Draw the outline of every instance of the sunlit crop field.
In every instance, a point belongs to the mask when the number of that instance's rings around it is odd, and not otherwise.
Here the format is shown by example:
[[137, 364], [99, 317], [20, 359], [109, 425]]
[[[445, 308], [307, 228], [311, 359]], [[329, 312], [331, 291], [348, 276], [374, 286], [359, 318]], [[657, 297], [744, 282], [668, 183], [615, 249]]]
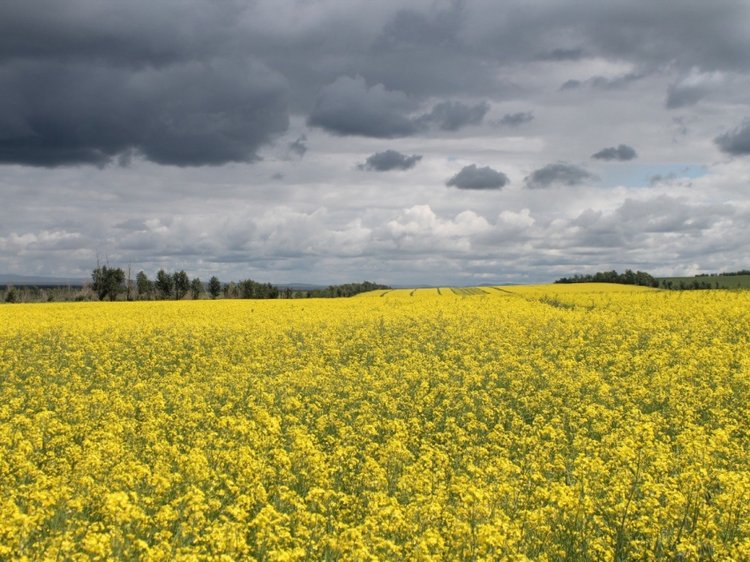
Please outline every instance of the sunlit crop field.
[[716, 291], [683, 293], [600, 285], [378, 291], [350, 299], [41, 304], [0, 306], [0, 560], [750, 560], [750, 293]]

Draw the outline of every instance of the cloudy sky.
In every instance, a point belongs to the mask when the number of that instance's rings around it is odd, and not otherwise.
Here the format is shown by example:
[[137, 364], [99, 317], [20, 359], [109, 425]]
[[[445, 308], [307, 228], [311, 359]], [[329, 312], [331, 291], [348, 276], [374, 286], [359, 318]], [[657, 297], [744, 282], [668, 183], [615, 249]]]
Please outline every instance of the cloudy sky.
[[161, 267], [224, 280], [252, 277], [258, 281], [332, 283], [365, 279], [396, 284], [460, 284], [550, 281], [564, 274], [631, 267], [662, 275], [750, 268], [750, 4], [745, 0], [614, 0], [610, 1], [386, 0], [137, 0], [3, 0], [0, 13], [0, 273], [86, 277], [99, 259], [152, 274]]

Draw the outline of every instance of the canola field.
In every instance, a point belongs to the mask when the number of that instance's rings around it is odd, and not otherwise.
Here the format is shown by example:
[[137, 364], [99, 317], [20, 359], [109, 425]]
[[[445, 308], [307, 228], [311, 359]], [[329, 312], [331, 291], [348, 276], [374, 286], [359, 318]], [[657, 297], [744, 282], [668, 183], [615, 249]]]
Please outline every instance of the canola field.
[[295, 560], [478, 560], [750, 560], [750, 293], [721, 291], [682, 293], [604, 285], [547, 286], [377, 291], [350, 299], [41, 304], [0, 306], [0, 560], [288, 561]]

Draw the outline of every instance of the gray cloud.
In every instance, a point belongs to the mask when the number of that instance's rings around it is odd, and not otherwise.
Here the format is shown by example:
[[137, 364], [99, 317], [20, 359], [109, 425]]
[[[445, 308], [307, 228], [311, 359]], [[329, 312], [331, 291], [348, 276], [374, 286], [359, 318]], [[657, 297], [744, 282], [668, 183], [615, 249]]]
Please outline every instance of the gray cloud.
[[484, 117], [490, 108], [489, 104], [485, 102], [474, 105], [469, 105], [455, 101], [444, 101], [435, 105], [429, 113], [419, 117], [416, 121], [417, 125], [428, 126], [434, 126], [441, 130], [448, 131], [454, 131], [470, 125], [477, 125], [481, 123]]
[[662, 195], [648, 200], [627, 199], [611, 213], [605, 213], [601, 211], [587, 210], [571, 221], [571, 225], [580, 229], [574, 238], [583, 246], [627, 247], [644, 245], [643, 241], [653, 237], [653, 235], [676, 234], [687, 236], [694, 236], [703, 232], [715, 225], [720, 220], [733, 217], [735, 210], [729, 205], [714, 205], [700, 206], [688, 204], [677, 198]]
[[[203, 64], [191, 63], [176, 65], [157, 71], [150, 68], [127, 69], [109, 66], [20, 62], [0, 66], [0, 89], [9, 92], [9, 102], [0, 106], [0, 123], [8, 124], [0, 138], [0, 162], [45, 166], [72, 164], [105, 164], [118, 154], [133, 151], [157, 163], [179, 165], [217, 165], [233, 161], [253, 161], [258, 148], [287, 127], [286, 87], [283, 79], [259, 62], [246, 62], [239, 67], [219, 62]], [[194, 88], [195, 83], [210, 84], [210, 87]]]
[[637, 158], [637, 152], [631, 147], [627, 145], [621, 144], [618, 146], [605, 148], [597, 152], [590, 157], [597, 159], [611, 161], [611, 160], [628, 161]]
[[708, 89], [703, 85], [687, 85], [678, 83], [672, 84], [668, 87], [665, 104], [668, 109], [676, 109], [694, 105], [707, 95]]
[[503, 115], [496, 123], [499, 126], [505, 126], [514, 128], [530, 122], [534, 120], [534, 116], [533, 112], [517, 112]]
[[290, 152], [300, 158], [304, 157], [305, 153], [308, 151], [307, 140], [307, 136], [303, 134], [299, 136], [296, 140], [288, 144], [288, 148]]
[[571, 79], [566, 81], [560, 86], [559, 91], [565, 91], [574, 90], [583, 87], [583, 82], [579, 80]]
[[689, 72], [683, 74], [674, 82], [668, 86], [665, 104], [668, 109], [676, 109], [694, 105], [712, 93], [720, 87], [724, 81], [725, 75], [720, 72], [701, 72], [693, 67]]
[[446, 186], [462, 189], [485, 190], [500, 189], [509, 183], [509, 179], [504, 173], [494, 170], [488, 166], [479, 168], [474, 163], [463, 168], [446, 182]]
[[416, 126], [408, 114], [415, 106], [403, 92], [388, 90], [381, 83], [368, 87], [363, 76], [352, 77], [342, 76], [321, 90], [314, 108], [308, 120], [308, 124], [320, 127], [339, 135], [357, 135], [381, 138], [390, 138], [406, 136], [416, 132]]
[[677, 180], [679, 176], [675, 172], [671, 172], [666, 174], [656, 174], [649, 177], [649, 186], [653, 187], [661, 183], [668, 183]]
[[539, 56], [539, 60], [554, 61], [576, 61], [586, 56], [582, 48], [556, 48]]
[[618, 90], [627, 87], [634, 82], [642, 79], [649, 74], [645, 72], [634, 72], [612, 77], [598, 76], [594, 76], [586, 80], [578, 80], [574, 79], [568, 80], [560, 86], [559, 91], [567, 91], [579, 89], [585, 87], [602, 90]]
[[387, 150], [369, 156], [363, 164], [359, 164], [358, 168], [362, 170], [376, 171], [381, 172], [395, 170], [407, 170], [412, 168], [422, 159], [422, 155], [413, 155], [409, 156], [394, 150]]
[[[505, 9], [489, 4], [464, 2], [418, 3], [405, 10], [399, 2], [387, 0], [375, 6], [358, 1], [335, 11], [314, 3], [304, 6], [304, 23], [290, 25], [284, 16], [300, 6], [286, 0], [241, 3], [200, 0], [153, 2], [133, 0], [116, 12], [101, 11], [94, 0], [66, 2], [6, 0], [0, 9], [0, 88], [5, 94], [0, 120], [4, 130], [0, 161], [52, 166], [67, 163], [104, 163], [122, 153], [139, 154], [156, 162], [181, 165], [252, 161], [258, 149], [286, 127], [287, 99], [294, 111], [310, 114], [310, 121], [337, 134], [392, 138], [412, 134], [416, 125], [410, 114], [429, 98], [493, 96], [493, 100], [526, 93], [499, 70], [539, 60], [569, 64], [586, 57], [629, 63], [638, 70], [613, 77], [596, 76], [585, 81], [567, 81], [563, 90], [584, 84], [597, 88], [618, 88], [670, 64], [687, 74], [750, 70], [750, 38], [739, 22], [748, 21], [748, 5], [738, 0], [725, 0], [718, 6], [679, 3], [613, 2], [604, 7], [592, 1], [566, 7], [543, 1], [533, 11], [514, 1]], [[463, 106], [458, 102], [441, 102], [427, 115], [439, 131], [481, 122], [482, 106]], [[700, 87], [681, 80], [669, 89], [668, 107], [685, 107], [700, 94]], [[356, 73], [364, 77], [360, 85], [342, 82], [340, 77]], [[576, 37], [572, 47], [565, 38]]]
[[314, 108], [308, 120], [308, 124], [320, 127], [339, 135], [355, 135], [379, 138], [394, 138], [412, 135], [418, 132], [434, 128], [441, 131], [455, 131], [470, 125], [479, 125], [491, 107], [485, 102], [472, 105], [457, 101], [448, 100], [437, 103], [430, 112], [416, 117], [411, 117], [410, 113], [416, 108], [416, 103], [402, 92], [389, 90], [380, 84], [369, 87], [360, 75], [354, 78], [341, 77], [321, 90]]
[[732, 130], [719, 136], [714, 140], [722, 151], [728, 154], [737, 156], [750, 155], [750, 118], [744, 120], [742, 124], [739, 125]]
[[530, 189], [541, 189], [557, 185], [574, 186], [598, 179], [595, 175], [578, 166], [562, 162], [547, 165], [534, 171], [524, 179], [526, 187]]
[[0, 235], [0, 252], [23, 256], [32, 263], [48, 263], [63, 258], [80, 269], [80, 276], [86, 276], [96, 255], [90, 250], [93, 236], [103, 239], [111, 263], [129, 263], [152, 274], [161, 267], [184, 268], [192, 275], [218, 274], [223, 281], [246, 277], [274, 281], [337, 282], [366, 277], [397, 283], [418, 283], [425, 279], [448, 284], [488, 280], [545, 281], [577, 271], [635, 267], [657, 273], [671, 263], [686, 269], [696, 263], [702, 268], [741, 267], [747, 240], [747, 211], [732, 205], [692, 204], [681, 198], [661, 195], [646, 199], [626, 198], [612, 209], [603, 210], [595, 207], [556, 215], [554, 221], [544, 219], [544, 214], [527, 209], [481, 212], [470, 210], [436, 211], [429, 205], [413, 205], [357, 220], [337, 219], [334, 211], [321, 208], [304, 212], [274, 205], [263, 209], [230, 209], [220, 221], [200, 213], [143, 219], [102, 231], [87, 223], [76, 229], [45, 229]]
[[[707, 139], [728, 154], [748, 154], [745, 123], [721, 136], [738, 116], [749, 115], [746, 92], [750, 77], [750, 5], [744, 0], [702, 2], [629, 0], [561, 2], [445, 0], [383, 1], [213, 0], [130, 0], [114, 10], [103, 9], [101, 0], [6, 0], [0, 3], [0, 165], [0, 184], [0, 271], [87, 275], [98, 251], [119, 263], [142, 264], [147, 271], [182, 266], [194, 274], [328, 282], [358, 278], [367, 270], [396, 282], [479, 281], [507, 272], [516, 280], [545, 280], [579, 265], [625, 267], [639, 260], [664, 272], [714, 264], [719, 268], [745, 267], [747, 235], [746, 170], [739, 158], [710, 163], [704, 177], [669, 177], [677, 161], [695, 170], [708, 163]], [[586, 171], [559, 173], [538, 164], [586, 157], [601, 138], [638, 141], [638, 152], [649, 153], [649, 166], [608, 171], [619, 186], [606, 192], [585, 184], [594, 179]], [[573, 197], [551, 197], [544, 190], [506, 189], [496, 198], [480, 192], [433, 189], [453, 174], [444, 167], [456, 162], [503, 162], [504, 171], [534, 187], [583, 183]], [[431, 154], [413, 173], [390, 174], [386, 185], [351, 165], [388, 148], [405, 155]], [[613, 213], [624, 201], [666, 194], [685, 204], [676, 219], [660, 208], [640, 235], [617, 225], [648, 209], [631, 203], [622, 214]], [[718, 214], [705, 221], [707, 196], [745, 209], [743, 217]], [[544, 110], [543, 126], [526, 128], [524, 114]], [[590, 207], [592, 223], [573, 221]], [[651, 174], [660, 173], [651, 189], [641, 190]], [[483, 104], [499, 112], [491, 123]], [[569, 78], [565, 94], [554, 91]]]

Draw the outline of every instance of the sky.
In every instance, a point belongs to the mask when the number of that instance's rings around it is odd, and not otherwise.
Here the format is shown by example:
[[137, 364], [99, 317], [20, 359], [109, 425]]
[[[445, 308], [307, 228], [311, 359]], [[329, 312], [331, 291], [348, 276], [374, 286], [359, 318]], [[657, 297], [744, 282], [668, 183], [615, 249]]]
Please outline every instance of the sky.
[[159, 269], [187, 271], [192, 277], [325, 284], [367, 280], [400, 285], [457, 285], [546, 282], [575, 273], [631, 268], [659, 275], [685, 275], [750, 268], [750, 3], [745, 0], [574, 0], [570, 1], [426, 0], [128, 0], [4, 0], [0, 5], [0, 273], [86, 278], [98, 262], [153, 274]]

